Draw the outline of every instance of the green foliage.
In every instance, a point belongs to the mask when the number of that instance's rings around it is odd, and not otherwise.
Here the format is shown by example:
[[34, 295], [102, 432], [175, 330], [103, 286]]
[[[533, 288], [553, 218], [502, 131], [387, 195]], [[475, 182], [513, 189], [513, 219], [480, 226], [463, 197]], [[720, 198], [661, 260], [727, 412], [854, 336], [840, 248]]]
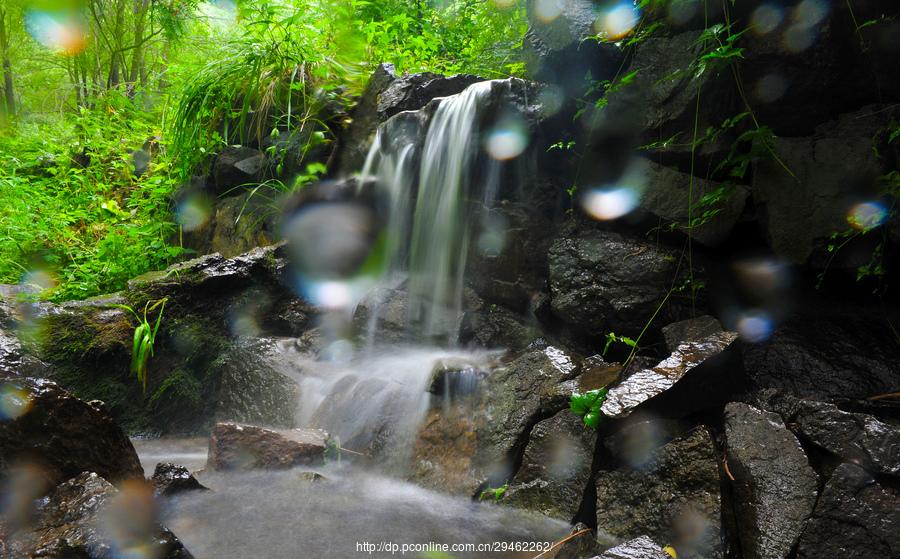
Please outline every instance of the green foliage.
[[637, 342], [631, 338], [624, 336], [617, 336], [614, 332], [609, 332], [606, 337], [606, 342], [601, 355], [606, 356], [612, 344], [616, 343], [620, 343], [632, 348], [634, 348], [637, 346]]
[[585, 425], [590, 428], [596, 430], [598, 427], [603, 417], [603, 413], [601, 407], [607, 396], [608, 391], [605, 387], [583, 393], [574, 392], [570, 398], [570, 410], [577, 416], [581, 417]]
[[508, 489], [508, 483], [496, 488], [488, 488], [482, 491], [479, 496], [479, 500], [482, 501], [489, 499], [496, 503], [501, 500]]
[[[154, 354], [155, 341], [161, 322], [167, 298], [164, 298], [153, 303], [149, 301], [145, 304], [142, 315], [138, 314], [133, 308], [127, 305], [112, 305], [127, 311], [133, 315], [138, 322], [138, 326], [134, 329], [130, 369], [141, 385], [144, 393], [146, 393], [149, 378], [147, 368], [149, 360]], [[168, 385], [164, 383], [153, 397], [156, 401], [171, 385], [171, 380]], [[147, 315], [158, 308], [159, 309], [155, 323], [151, 325]]]

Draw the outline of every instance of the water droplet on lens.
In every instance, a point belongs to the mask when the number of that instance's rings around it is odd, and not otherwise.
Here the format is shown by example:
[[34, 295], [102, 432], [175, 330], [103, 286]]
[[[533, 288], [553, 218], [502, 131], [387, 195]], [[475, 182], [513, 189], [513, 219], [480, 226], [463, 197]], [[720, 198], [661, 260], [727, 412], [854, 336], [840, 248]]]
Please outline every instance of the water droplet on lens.
[[765, 341], [771, 336], [773, 329], [773, 322], [769, 316], [765, 313], [760, 311], [749, 311], [741, 316], [737, 322], [737, 330], [743, 340], [752, 343], [759, 343]]
[[753, 32], [762, 35], [770, 33], [776, 29], [782, 22], [784, 15], [781, 8], [772, 4], [765, 4], [755, 9], [751, 18], [751, 28]]
[[862, 231], [867, 231], [880, 226], [885, 222], [888, 216], [888, 210], [881, 202], [865, 202], [856, 205], [851, 209], [847, 217], [848, 223], [855, 229]]
[[507, 160], [512, 159], [520, 155], [526, 147], [528, 142], [528, 133], [520, 118], [504, 117], [490, 132], [486, 141], [486, 150], [494, 159], [501, 160]]
[[757, 99], [765, 103], [770, 103], [779, 99], [787, 91], [787, 82], [781, 75], [775, 74], [768, 74], [758, 81], [754, 88], [754, 94]]
[[549, 23], [553, 21], [561, 15], [564, 9], [563, 0], [536, 0], [534, 4], [534, 13], [538, 20], [544, 23]]
[[609, 39], [619, 39], [627, 35], [633, 29], [640, 19], [640, 14], [636, 6], [627, 2], [622, 2], [604, 12], [594, 21], [594, 29], [597, 34]]

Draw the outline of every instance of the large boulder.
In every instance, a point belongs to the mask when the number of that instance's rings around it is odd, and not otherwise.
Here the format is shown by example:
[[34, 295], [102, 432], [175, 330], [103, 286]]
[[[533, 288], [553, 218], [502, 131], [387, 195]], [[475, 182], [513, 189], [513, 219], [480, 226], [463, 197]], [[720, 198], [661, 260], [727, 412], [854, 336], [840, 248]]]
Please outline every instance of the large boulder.
[[653, 367], [634, 372], [610, 388], [601, 409], [606, 417], [624, 417], [649, 400], [656, 400], [657, 408], [671, 415], [682, 415], [724, 403], [722, 399], [740, 390], [742, 378], [734, 369], [734, 364], [728, 359], [732, 352], [728, 351], [738, 339], [738, 333], [725, 331], [713, 334], [701, 340], [682, 343], [670, 356]]
[[576, 388], [577, 369], [569, 355], [558, 347], [528, 348], [506, 364], [492, 371], [482, 380], [480, 389], [469, 397], [445, 406], [442, 402], [428, 413], [417, 437], [413, 454], [413, 479], [426, 485], [457, 494], [476, 495], [480, 489], [500, 487], [511, 479], [527, 445], [532, 428], [543, 420], [552, 417], [567, 407], [569, 398]]
[[[601, 469], [596, 476], [598, 529], [622, 540], [648, 535], [655, 540], [670, 543], [682, 557], [722, 558], [723, 554], [720, 539], [721, 515], [720, 479], [715, 445], [708, 431], [701, 426], [650, 453], [639, 463], [628, 461], [613, 469]], [[626, 432], [620, 435], [627, 439], [630, 435]]]
[[[640, 332], [666, 296], [678, 270], [678, 253], [662, 248], [657, 244], [611, 232], [591, 230], [576, 235], [558, 238], [549, 249], [549, 280], [552, 310], [564, 322], [595, 335], [604, 335], [610, 331], [636, 337]], [[676, 304], [669, 304], [660, 314], [672, 314], [677, 306], [677, 293], [670, 297]]]
[[817, 491], [817, 477], [796, 437], [787, 429], [779, 416], [741, 403], [730, 403], [725, 409], [726, 451], [729, 468], [734, 478], [732, 483], [737, 530], [744, 556], [748, 559], [786, 559], [792, 551], [815, 504]]
[[880, 199], [881, 195], [877, 178], [888, 171], [887, 162], [873, 154], [873, 148], [879, 149], [877, 137], [891, 119], [892, 109], [882, 106], [869, 106], [816, 127], [813, 136], [775, 139], [774, 153], [777, 157], [760, 159], [753, 170], [753, 201], [762, 212], [764, 225], [771, 247], [779, 257], [797, 264], [809, 264], [817, 268], [845, 266], [854, 267], [869, 263], [872, 249], [857, 251], [851, 243], [838, 253], [828, 249], [831, 235], [848, 230], [848, 219], [857, 203]]
[[835, 404], [807, 400], [803, 400], [796, 403], [790, 418], [798, 434], [805, 440], [848, 462], [852, 462], [876, 474], [900, 475], [900, 427], [881, 421], [872, 415], [842, 411]]
[[717, 246], [726, 241], [742, 215], [749, 192], [743, 185], [719, 183], [701, 178], [646, 160], [643, 165], [645, 182], [639, 205], [640, 210], [650, 214], [656, 223], [670, 224], [702, 245]]
[[59, 485], [47, 498], [40, 501], [31, 528], [14, 531], [9, 540], [7, 550], [0, 541], [0, 553], [7, 557], [31, 557], [97, 559], [112, 559], [116, 557], [136, 555], [158, 559], [189, 559], [193, 557], [171, 531], [156, 522], [153, 508], [152, 493], [147, 487], [135, 485], [119, 490], [96, 473], [84, 472]]
[[299, 397], [299, 387], [295, 381], [277, 370], [269, 361], [283, 355], [285, 350], [273, 339], [258, 339], [250, 341], [244, 341], [227, 350], [209, 366], [219, 380], [219, 386], [216, 394], [215, 417], [217, 421], [230, 421], [255, 425], [284, 428], [294, 427], [294, 415]]
[[670, 324], [662, 328], [662, 333], [665, 340], [667, 349], [671, 352], [676, 351], [679, 345], [684, 342], [692, 342], [699, 341], [711, 335], [723, 331], [721, 323], [715, 317], [704, 315]]
[[585, 426], [580, 418], [567, 410], [562, 410], [552, 417], [540, 422], [531, 430], [524, 452], [521, 465], [510, 483], [501, 501], [571, 522], [575, 518], [589, 482], [594, 449], [597, 437], [595, 431]]
[[796, 555], [797, 559], [815, 559], [832, 556], [848, 559], [879, 559], [900, 557], [900, 496], [895, 489], [888, 488], [880, 483], [861, 467], [853, 464], [843, 464], [835, 470], [818, 499], [814, 510], [800, 539]]
[[208, 458], [208, 467], [217, 470], [278, 469], [290, 468], [296, 466], [322, 463], [328, 443], [328, 434], [323, 431], [314, 429], [270, 430], [260, 427], [227, 422], [216, 423], [210, 436]]
[[116, 483], [131, 479], [142, 479], [144, 473], [134, 447], [119, 426], [99, 407], [81, 401], [54, 383], [43, 379], [28, 378], [0, 379], [3, 412], [0, 416], [0, 476], [16, 465], [24, 463], [32, 464], [42, 472], [42, 476], [53, 486], [84, 471], [92, 471]]
[[169, 496], [188, 491], [207, 490], [190, 472], [188, 469], [183, 466], [171, 463], [158, 463], [155, 467], [153, 474], [150, 481], [154, 489], [154, 494], [158, 496]]
[[262, 179], [266, 162], [265, 154], [253, 148], [241, 146], [226, 146], [217, 156], [213, 162], [211, 174], [212, 181], [206, 185], [212, 187], [208, 193], [212, 196], [231, 196], [244, 193], [241, 187], [258, 184]]
[[896, 342], [888, 329], [877, 323], [860, 316], [857, 310], [845, 314], [805, 313], [794, 316], [779, 325], [770, 339], [762, 343], [743, 345], [744, 367], [754, 389], [780, 389], [796, 397], [826, 400], [841, 398], [862, 399], [896, 391], [900, 383], [900, 370], [896, 365]]
[[640, 536], [609, 549], [599, 556], [592, 559], [671, 559], [672, 556], [650, 538], [646, 536]]

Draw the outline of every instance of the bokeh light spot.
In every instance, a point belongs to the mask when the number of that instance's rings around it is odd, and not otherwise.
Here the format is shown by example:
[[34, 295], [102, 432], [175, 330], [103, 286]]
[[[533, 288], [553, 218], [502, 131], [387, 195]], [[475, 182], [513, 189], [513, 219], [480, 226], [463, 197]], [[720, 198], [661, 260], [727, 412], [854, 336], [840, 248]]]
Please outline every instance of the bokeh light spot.
[[57, 53], [67, 55], [75, 55], [84, 51], [88, 43], [87, 25], [83, 16], [79, 10], [72, 9], [52, 10], [27, 9], [25, 15], [25, 23], [28, 33], [41, 45]]
[[0, 421], [6, 421], [13, 420], [24, 415], [31, 409], [32, 399], [30, 392], [24, 388], [13, 383], [6, 383], [0, 387]]
[[770, 33], [776, 29], [781, 23], [784, 17], [783, 11], [779, 6], [772, 4], [764, 4], [755, 9], [751, 17], [751, 29], [756, 33], [762, 35]]
[[638, 205], [639, 195], [634, 189], [627, 187], [618, 187], [616, 188], [594, 189], [586, 193], [582, 200], [582, 205], [585, 211], [594, 218], [600, 220], [613, 220], [628, 214]]
[[752, 310], [745, 313], [737, 319], [737, 330], [743, 340], [750, 343], [759, 343], [767, 340], [771, 335], [774, 329], [773, 322], [767, 313], [756, 310]]
[[756, 84], [753, 91], [756, 98], [760, 101], [766, 103], [770, 103], [776, 101], [783, 96], [787, 89], [788, 85], [786, 80], [780, 74], [768, 74], [760, 79]]
[[793, 53], [800, 53], [808, 49], [815, 42], [816, 36], [815, 30], [809, 27], [797, 25], [791, 25], [785, 32], [783, 37], [784, 47], [789, 51]]
[[640, 19], [640, 14], [636, 6], [627, 2], [622, 2], [601, 13], [594, 23], [595, 31], [598, 35], [608, 39], [619, 39], [627, 35], [633, 29]]
[[175, 210], [176, 221], [180, 224], [185, 231], [194, 231], [203, 227], [209, 219], [212, 213], [212, 203], [208, 196], [201, 193], [194, 193], [187, 196], [178, 203]]
[[803, 27], [813, 27], [823, 21], [828, 14], [829, 9], [826, 3], [821, 0], [803, 0], [795, 8], [793, 14], [793, 19], [796, 25]]
[[888, 210], [881, 202], [865, 202], [855, 205], [849, 212], [847, 218], [848, 223], [855, 229], [862, 231], [867, 231], [880, 226], [885, 222], [888, 216]]
[[544, 23], [550, 23], [559, 17], [562, 13], [564, 8], [563, 4], [563, 0], [536, 0], [534, 4], [534, 14], [538, 20]]
[[520, 118], [505, 117], [489, 132], [485, 146], [486, 150], [494, 159], [501, 160], [507, 160], [512, 159], [520, 155], [524, 150], [528, 143], [528, 133]]

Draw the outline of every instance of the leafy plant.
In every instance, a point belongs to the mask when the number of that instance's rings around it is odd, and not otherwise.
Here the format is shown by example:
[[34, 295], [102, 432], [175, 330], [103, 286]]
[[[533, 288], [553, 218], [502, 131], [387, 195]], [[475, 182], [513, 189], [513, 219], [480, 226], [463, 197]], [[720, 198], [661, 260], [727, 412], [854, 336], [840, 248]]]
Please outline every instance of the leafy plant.
[[618, 336], [613, 332], [609, 332], [606, 337], [606, 342], [603, 349], [602, 354], [605, 357], [613, 343], [621, 343], [629, 347], [634, 348], [637, 346], [637, 342], [631, 338], [624, 336]]
[[607, 388], [601, 388], [583, 393], [574, 392], [570, 398], [570, 410], [577, 416], [581, 417], [585, 425], [590, 428], [596, 430], [602, 420], [603, 414], [601, 407], [607, 396], [608, 392]]
[[[147, 367], [149, 360], [154, 354], [154, 347], [156, 338], [161, 322], [167, 298], [163, 298], [155, 302], [147, 301], [144, 307], [142, 315], [138, 314], [131, 306], [118, 304], [112, 306], [125, 310], [132, 314], [138, 322], [138, 326], [134, 330], [131, 362], [130, 369], [141, 385], [144, 393], [146, 393], [149, 379]], [[155, 323], [151, 325], [148, 316], [159, 307]]]
[[482, 491], [479, 496], [479, 500], [483, 501], [487, 499], [492, 499], [496, 503], [500, 501], [508, 489], [508, 483], [496, 488], [489, 488]]

